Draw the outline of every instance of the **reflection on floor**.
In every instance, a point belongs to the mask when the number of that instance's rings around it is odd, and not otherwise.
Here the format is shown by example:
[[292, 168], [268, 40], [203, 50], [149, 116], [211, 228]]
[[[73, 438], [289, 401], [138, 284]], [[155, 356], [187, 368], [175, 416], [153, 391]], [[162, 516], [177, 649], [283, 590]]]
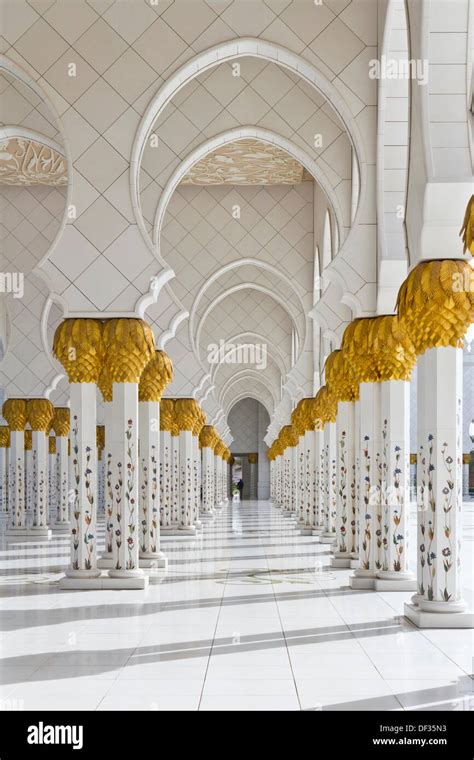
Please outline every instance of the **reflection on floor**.
[[[347, 582], [349, 571], [328, 569], [329, 551], [314, 538], [297, 536], [293, 523], [267, 502], [245, 502], [228, 506], [197, 540], [165, 538], [162, 546], [169, 558], [169, 573], [155, 575], [147, 591], [60, 592], [56, 583], [68, 559], [69, 543], [65, 536], [26, 544], [11, 540], [1, 544], [2, 585], [0, 705], [3, 709], [45, 709], [236, 710], [240, 709], [323, 710], [419, 709], [474, 710], [474, 685], [472, 680], [473, 636], [471, 631], [419, 631], [399, 616], [409, 594], [350, 591]], [[472, 564], [472, 504], [465, 512], [466, 542]], [[472, 578], [470, 563], [464, 576]]]

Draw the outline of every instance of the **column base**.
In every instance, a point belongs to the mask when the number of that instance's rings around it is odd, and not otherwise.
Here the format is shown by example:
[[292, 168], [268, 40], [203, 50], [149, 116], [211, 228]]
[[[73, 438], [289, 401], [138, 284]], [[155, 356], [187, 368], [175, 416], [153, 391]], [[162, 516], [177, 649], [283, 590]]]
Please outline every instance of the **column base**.
[[148, 569], [151, 568], [167, 569], [168, 565], [168, 559], [163, 552], [158, 552], [154, 554], [150, 552], [150, 553], [139, 554], [139, 567]]
[[200, 519], [203, 520], [211, 520], [215, 518], [215, 512], [212, 510], [208, 511], [210, 512], [201, 512], [200, 515]]
[[23, 527], [10, 527], [6, 528], [5, 532], [5, 536], [7, 537], [12, 536], [12, 537], [17, 536], [25, 536], [27, 530], [26, 526], [21, 526]]
[[417, 585], [416, 579], [411, 572], [403, 572], [399, 573], [392, 571], [386, 571], [382, 570], [377, 572], [377, 577], [375, 583], [375, 591], [416, 591]]
[[360, 565], [360, 562], [358, 558], [352, 558], [351, 556], [350, 563], [350, 568], [355, 570], [359, 569]]
[[141, 590], [147, 588], [149, 581], [147, 576], [133, 578], [115, 578], [105, 575], [100, 575], [97, 577], [65, 577], [60, 580], [59, 585], [59, 589], [70, 590], [104, 590], [108, 589], [125, 590]]
[[65, 572], [65, 576], [69, 579], [87, 580], [94, 579], [100, 577], [101, 573], [99, 569], [95, 568], [90, 570], [79, 570], [72, 568], [68, 568]]
[[336, 537], [334, 534], [330, 533], [324, 533], [320, 535], [320, 543], [327, 544], [335, 544], [336, 542]]
[[52, 526], [53, 531], [56, 533], [70, 533], [71, 531], [71, 523], [69, 522], [62, 522], [60, 523], [54, 523]]
[[160, 533], [160, 538], [174, 537], [189, 538], [196, 538], [197, 532], [195, 526], [187, 527], [184, 528], [178, 527], [167, 529], [163, 529]]
[[203, 530], [203, 526], [200, 520], [196, 520], [194, 523], [194, 526], [198, 532], [201, 532]]
[[342, 556], [337, 556], [337, 554], [330, 560], [330, 566], [334, 568], [350, 568], [350, 558]]
[[355, 573], [349, 577], [349, 586], [353, 589], [374, 589], [375, 585], [376, 577], [374, 571], [357, 569], [353, 572]]
[[300, 535], [311, 535], [313, 534], [313, 530], [311, 526], [306, 526], [304, 525], [299, 527], [299, 531]]
[[113, 568], [114, 564], [113, 559], [110, 557], [103, 557], [97, 560], [97, 567], [102, 570], [102, 569], [106, 570], [107, 569]]
[[428, 611], [423, 609], [419, 606], [409, 603], [405, 603], [404, 608], [404, 614], [406, 618], [420, 628], [429, 628], [452, 629], [458, 628], [469, 629], [474, 628], [474, 613], [469, 611], [453, 612], [444, 612]]
[[53, 531], [49, 528], [45, 527], [42, 525], [34, 526], [36, 525], [32, 525], [26, 529], [26, 533], [24, 535], [31, 537], [38, 538], [49, 538], [53, 535]]

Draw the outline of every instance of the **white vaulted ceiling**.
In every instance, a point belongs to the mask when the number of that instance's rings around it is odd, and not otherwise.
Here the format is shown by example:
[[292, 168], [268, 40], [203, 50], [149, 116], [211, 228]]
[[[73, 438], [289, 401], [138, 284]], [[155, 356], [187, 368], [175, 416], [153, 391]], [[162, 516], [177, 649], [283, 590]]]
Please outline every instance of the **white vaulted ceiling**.
[[[329, 284], [320, 299], [317, 327], [336, 338], [352, 313], [374, 313], [377, 294], [377, 225], [391, 222], [377, 211], [378, 129], [378, 82], [367, 75], [369, 62], [380, 55], [379, 38], [384, 32], [384, 17], [376, 0], [325, 0], [321, 5], [301, 0], [251, 0], [219, 0], [73, 0], [3, 0], [1, 10], [0, 124], [29, 130], [58, 146], [68, 162], [68, 187], [0, 187], [2, 269], [27, 273], [23, 300], [7, 297], [10, 331], [2, 382], [10, 394], [37, 394], [54, 384], [57, 370], [47, 353], [51, 332], [62, 314], [141, 314], [151, 321], [159, 343], [171, 355], [177, 372], [169, 393], [205, 398], [209, 415], [219, 415], [237, 397], [255, 387], [270, 407], [287, 386], [295, 394], [312, 392], [313, 353], [319, 354], [318, 334], [313, 344], [309, 313], [314, 305], [314, 251], [322, 249], [324, 220], [330, 217], [332, 248], [323, 277]], [[460, 0], [449, 18], [449, 31], [443, 31], [442, 2], [430, 5], [430, 86], [410, 103], [427, 120], [415, 155], [433, 157], [434, 176], [458, 174], [470, 165], [467, 103], [467, 2]], [[269, 368], [255, 377], [237, 367], [235, 384], [205, 361], [203, 347], [217, 336], [244, 335], [269, 342]], [[407, 167], [406, 113], [401, 144], [393, 108], [387, 109], [385, 139], [386, 178]], [[234, 161], [240, 182], [231, 185], [231, 174], [216, 174], [216, 158], [239, 154], [250, 139], [260, 161], [271, 155], [273, 162], [253, 168]], [[398, 50], [401, 6], [396, 3], [390, 50]], [[413, 193], [423, 187], [422, 166], [409, 167]], [[455, 112], [456, 125], [446, 130], [445, 114]], [[418, 46], [418, 38], [411, 29], [402, 39]], [[410, 16], [418, 18], [417, 1], [409, 0]], [[168, 267], [175, 274], [166, 286], [162, 286]], [[263, 185], [242, 184], [258, 176]], [[60, 383], [52, 393], [59, 397], [65, 391]], [[42, 332], [31, 321], [42, 317]]]

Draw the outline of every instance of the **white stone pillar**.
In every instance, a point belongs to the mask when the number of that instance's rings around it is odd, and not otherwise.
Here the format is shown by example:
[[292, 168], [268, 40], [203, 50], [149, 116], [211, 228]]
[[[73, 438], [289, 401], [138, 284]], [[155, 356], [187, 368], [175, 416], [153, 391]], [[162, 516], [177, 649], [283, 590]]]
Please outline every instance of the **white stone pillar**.
[[351, 567], [355, 567], [356, 570], [359, 566], [360, 526], [360, 507], [361, 503], [360, 490], [361, 485], [360, 468], [360, 403], [359, 398], [354, 402], [354, 431], [353, 435], [354, 443], [354, 456], [355, 500], [353, 504], [354, 511], [353, 512], [354, 516], [353, 520], [355, 524], [351, 523], [352, 531], [352, 540]]
[[24, 440], [24, 430], [27, 419], [26, 412], [26, 402], [22, 399], [9, 399], [3, 403], [2, 413], [9, 426], [10, 434], [10, 445], [8, 467], [8, 496], [10, 516], [10, 525], [5, 535], [24, 535], [26, 528], [25, 499], [25, 463]]
[[192, 460], [193, 472], [193, 523], [197, 531], [202, 531], [203, 527], [200, 517], [201, 495], [200, 470], [200, 463], [199, 432], [195, 432], [194, 428], [192, 439], [193, 461]]
[[296, 526], [300, 531], [304, 524], [304, 510], [306, 483], [305, 454], [304, 432], [298, 429], [297, 434], [298, 438], [298, 442], [295, 448], [296, 452], [297, 478], [297, 488], [295, 510]]
[[382, 480], [381, 495], [382, 533], [379, 539], [381, 543], [381, 569], [377, 570], [376, 590], [387, 590], [404, 591], [416, 590], [416, 580], [408, 565], [408, 520], [410, 481], [409, 459], [410, 451], [409, 400], [409, 383], [404, 380], [388, 380], [380, 383], [381, 417], [381, 428]]
[[111, 446], [112, 438], [112, 421], [113, 417], [112, 394], [112, 382], [106, 387], [103, 381], [100, 386], [103, 397], [104, 405], [104, 441], [105, 445], [103, 454], [104, 460], [104, 497], [105, 519], [105, 552], [98, 561], [98, 568], [113, 568], [113, 546], [115, 539], [114, 533], [116, 522], [115, 518], [116, 502], [116, 496], [114, 490], [114, 473], [116, 464], [113, 458], [113, 450]]
[[110, 433], [106, 449], [111, 453], [112, 469], [111, 483], [114, 496], [114, 524], [112, 548], [113, 566], [108, 570], [110, 578], [135, 581], [133, 588], [146, 587], [143, 571], [139, 566], [139, 478], [138, 445], [138, 382], [117, 382], [113, 381], [113, 399], [111, 403], [111, 416]]
[[248, 453], [248, 458], [250, 474], [249, 495], [250, 499], [257, 499], [257, 492], [258, 470], [258, 453]]
[[[167, 567], [167, 560], [164, 554], [160, 549], [160, 497], [159, 474], [160, 448], [160, 407], [159, 400], [140, 400], [138, 405], [139, 423], [139, 566], [146, 568], [154, 567], [163, 569]], [[140, 385], [140, 398], [150, 397], [142, 392], [143, 375]]]
[[405, 615], [420, 627], [474, 627], [474, 614], [468, 611], [462, 595], [462, 357], [462, 349], [448, 346], [427, 349], [418, 359], [418, 474], [418, 542], [417, 593], [413, 600], [415, 604], [405, 604]]
[[98, 497], [97, 512], [101, 517], [105, 515], [105, 492], [106, 470], [106, 457], [104, 456], [105, 440], [105, 425], [97, 425], [96, 430], [98, 469]]
[[8, 491], [8, 457], [10, 442], [10, 432], [8, 426], [2, 425], [4, 426], [0, 426], [0, 513], [4, 514], [8, 513], [9, 506]]
[[193, 438], [191, 430], [180, 429], [179, 438], [179, 485], [180, 507], [179, 530], [184, 535], [196, 535], [196, 528], [193, 524], [194, 513], [193, 510], [194, 505], [193, 498], [194, 487], [193, 468]]
[[201, 429], [199, 441], [201, 446], [202, 468], [202, 498], [201, 517], [204, 519], [212, 519], [215, 515], [214, 505], [215, 501], [215, 492], [214, 477], [215, 473], [214, 458], [214, 451], [213, 447], [216, 439], [216, 434], [212, 426], [206, 425]]
[[53, 422], [53, 428], [56, 434], [56, 457], [57, 493], [58, 502], [57, 509], [57, 518], [53, 527], [57, 530], [66, 532], [70, 532], [71, 528], [70, 505], [69, 478], [69, 457], [68, 453], [69, 445], [70, 421], [69, 409], [65, 407], [55, 408]]
[[72, 505], [71, 526], [72, 537], [71, 544], [71, 565], [66, 571], [66, 579], [60, 582], [63, 587], [70, 587], [87, 588], [89, 581], [99, 577], [101, 571], [97, 568], [96, 529], [97, 478], [96, 441], [96, 382], [71, 382], [70, 387], [71, 439], [71, 484], [74, 490], [74, 500]]
[[337, 492], [337, 468], [336, 464], [337, 452], [337, 438], [336, 423], [329, 421], [325, 423], [324, 432], [324, 477], [325, 481], [324, 494], [324, 507], [325, 529], [320, 538], [321, 543], [335, 544], [336, 540], [336, 514]]
[[277, 453], [275, 457], [274, 463], [275, 477], [275, 497], [274, 506], [278, 508], [282, 508], [282, 498], [281, 494], [282, 490], [281, 486], [282, 480], [282, 454]]
[[381, 435], [380, 412], [380, 383], [370, 382], [360, 382], [359, 414], [360, 484], [359, 520], [359, 567], [355, 570], [349, 581], [352, 588], [374, 588], [377, 570], [381, 568], [380, 549], [377, 545], [377, 531], [381, 531], [381, 506], [380, 502], [381, 484]]
[[56, 444], [56, 440], [55, 436], [47, 436], [48, 454], [48, 464], [47, 468], [48, 486], [48, 503], [50, 520], [54, 520], [53, 524], [57, 521], [58, 511], [58, 488], [57, 465]]
[[313, 518], [315, 526], [313, 530], [313, 535], [320, 535], [326, 530], [325, 519], [325, 457], [324, 434], [324, 428], [317, 426], [314, 431], [315, 441], [314, 447], [315, 453], [314, 457], [315, 467], [315, 475], [313, 497]]
[[172, 439], [170, 430], [162, 428], [160, 432], [160, 521], [161, 529], [170, 529], [172, 526], [171, 518], [172, 506]]
[[171, 441], [172, 449], [171, 453], [172, 457], [172, 500], [171, 523], [177, 530], [179, 529], [180, 513], [180, 460], [179, 429], [173, 427]]
[[354, 548], [352, 524], [355, 519], [355, 442], [354, 438], [355, 416], [354, 401], [339, 401], [336, 423], [337, 447], [337, 479], [336, 492], [337, 496], [336, 513], [336, 546], [331, 565], [335, 567], [349, 567]]
[[25, 508], [27, 520], [27, 523], [30, 524], [33, 518], [33, 466], [33, 448], [32, 431], [30, 427], [29, 429], [25, 429], [24, 442], [24, 468], [25, 490]]
[[27, 412], [28, 420], [32, 429], [32, 479], [33, 509], [33, 523], [30, 530], [36, 535], [49, 535], [48, 515], [48, 458], [49, 454], [48, 439], [46, 432], [53, 420], [54, 411], [52, 403], [46, 399], [40, 398], [38, 399], [28, 399], [27, 404]]
[[301, 527], [301, 535], [311, 535], [314, 529], [313, 514], [314, 493], [315, 483], [315, 431], [312, 429], [306, 429], [304, 435], [304, 480], [303, 503], [303, 519]]

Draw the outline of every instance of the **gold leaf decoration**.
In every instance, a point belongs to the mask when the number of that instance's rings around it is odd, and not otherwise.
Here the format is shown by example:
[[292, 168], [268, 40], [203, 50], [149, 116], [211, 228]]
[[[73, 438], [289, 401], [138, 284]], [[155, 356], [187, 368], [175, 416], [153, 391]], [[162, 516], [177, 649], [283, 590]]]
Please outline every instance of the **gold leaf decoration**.
[[54, 417], [54, 408], [52, 403], [47, 399], [40, 398], [36, 399], [27, 399], [27, 419], [33, 431], [39, 431], [46, 432]]
[[65, 407], [56, 407], [54, 410], [54, 415], [52, 424], [52, 428], [57, 436], [68, 437], [70, 430], [70, 412], [69, 408]]
[[5, 401], [2, 408], [2, 414], [9, 425], [10, 431], [14, 432], [23, 431], [25, 427], [27, 420], [26, 401], [23, 399], [16, 399], [12, 398]]
[[9, 448], [10, 444], [10, 430], [8, 426], [4, 425], [3, 425], [1, 426], [0, 427], [0, 447], [3, 448]]
[[139, 387], [139, 401], [160, 401], [165, 388], [172, 382], [173, 376], [173, 365], [171, 360], [167, 354], [161, 350], [156, 350], [154, 355], [146, 366], [141, 375]]
[[468, 202], [462, 227], [459, 233], [463, 241], [463, 251], [465, 254], [468, 250], [474, 257], [474, 193]]
[[105, 321], [103, 331], [104, 344], [106, 349], [105, 364], [108, 373], [113, 383], [139, 383], [141, 374], [154, 355], [155, 351], [155, 346], [153, 333], [150, 327], [144, 320], [132, 318], [113, 318]]
[[53, 352], [64, 368], [71, 383], [97, 383], [105, 357], [105, 345], [103, 339], [103, 325], [100, 320], [85, 318], [71, 318], [63, 321], [56, 330], [53, 345]]

